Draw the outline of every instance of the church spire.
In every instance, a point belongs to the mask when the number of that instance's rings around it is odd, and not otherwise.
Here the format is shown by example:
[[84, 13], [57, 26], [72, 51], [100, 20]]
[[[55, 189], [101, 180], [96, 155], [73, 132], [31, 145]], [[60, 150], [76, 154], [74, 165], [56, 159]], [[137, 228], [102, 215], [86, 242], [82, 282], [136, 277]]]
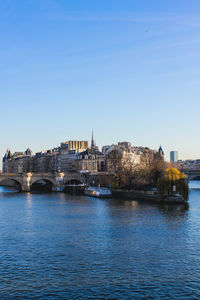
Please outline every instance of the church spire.
[[161, 157], [164, 157], [164, 152], [161, 146], [160, 146], [158, 151]]

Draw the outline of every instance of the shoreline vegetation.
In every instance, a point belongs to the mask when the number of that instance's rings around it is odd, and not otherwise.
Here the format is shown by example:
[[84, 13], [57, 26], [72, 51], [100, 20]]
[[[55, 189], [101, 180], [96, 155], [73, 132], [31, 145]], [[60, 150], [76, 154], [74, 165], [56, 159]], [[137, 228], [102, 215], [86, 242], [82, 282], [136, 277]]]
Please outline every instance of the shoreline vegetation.
[[171, 167], [166, 169], [157, 181], [157, 188], [150, 186], [143, 189], [116, 189], [112, 190], [113, 197], [122, 197], [130, 199], [134, 199], [146, 201], [150, 202], [165, 203], [172, 203], [176, 204], [181, 203], [186, 203], [188, 199], [189, 188], [186, 179], [186, 175], [175, 168]]
[[114, 197], [125, 197], [125, 198], [142, 200], [150, 202], [167, 203], [183, 203], [187, 202], [189, 189], [185, 174], [180, 171], [171, 164], [165, 161], [162, 153], [158, 152], [150, 156], [144, 154], [141, 161], [141, 164], [137, 166], [134, 165], [131, 160], [123, 160], [119, 153], [112, 153], [112, 165], [113, 169], [112, 192]]
[[187, 203], [189, 190], [188, 184], [186, 180], [186, 174], [182, 173], [177, 169], [172, 167], [173, 168], [167, 168], [160, 176], [157, 181], [157, 187], [151, 186], [137, 187], [136, 189], [116, 188], [112, 190], [112, 195], [117, 198], [135, 199], [136, 200], [158, 203], [178, 204]]

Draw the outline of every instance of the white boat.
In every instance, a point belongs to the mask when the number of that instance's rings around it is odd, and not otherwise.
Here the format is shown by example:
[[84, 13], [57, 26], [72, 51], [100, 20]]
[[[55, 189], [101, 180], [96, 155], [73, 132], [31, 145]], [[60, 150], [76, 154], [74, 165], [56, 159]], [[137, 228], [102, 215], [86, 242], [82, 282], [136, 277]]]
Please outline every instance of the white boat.
[[111, 191], [107, 188], [97, 187], [89, 187], [85, 189], [84, 194], [88, 196], [96, 197], [101, 198], [108, 198], [112, 196], [112, 195]]

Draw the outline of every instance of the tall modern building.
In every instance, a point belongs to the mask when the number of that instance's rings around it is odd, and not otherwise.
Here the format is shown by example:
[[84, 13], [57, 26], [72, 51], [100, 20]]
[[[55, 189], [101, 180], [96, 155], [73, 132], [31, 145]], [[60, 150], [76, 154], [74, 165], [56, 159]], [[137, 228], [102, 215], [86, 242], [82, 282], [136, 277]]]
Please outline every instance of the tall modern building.
[[178, 160], [178, 151], [171, 151], [170, 154], [170, 162], [177, 162]]

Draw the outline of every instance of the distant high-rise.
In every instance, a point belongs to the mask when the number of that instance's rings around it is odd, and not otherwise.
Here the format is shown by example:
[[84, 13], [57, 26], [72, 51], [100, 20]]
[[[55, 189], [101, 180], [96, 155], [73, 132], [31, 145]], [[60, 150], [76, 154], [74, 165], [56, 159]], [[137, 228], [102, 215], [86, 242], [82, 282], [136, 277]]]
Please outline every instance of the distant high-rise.
[[170, 162], [177, 162], [178, 160], [178, 151], [171, 151], [170, 154]]

